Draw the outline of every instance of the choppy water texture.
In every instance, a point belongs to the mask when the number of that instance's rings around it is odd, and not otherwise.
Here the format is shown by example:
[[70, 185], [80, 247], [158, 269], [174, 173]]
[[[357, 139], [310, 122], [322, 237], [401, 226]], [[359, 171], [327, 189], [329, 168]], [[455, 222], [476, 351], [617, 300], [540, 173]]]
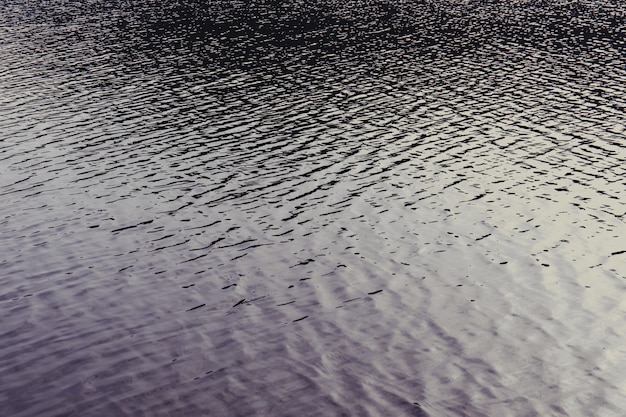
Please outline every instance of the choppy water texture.
[[626, 157], [625, 140], [626, 72], [624, 50], [626, 5], [619, 1], [250, 1], [9, 1], [0, 3], [0, 414], [4, 416], [581, 416], [622, 417], [626, 408]]

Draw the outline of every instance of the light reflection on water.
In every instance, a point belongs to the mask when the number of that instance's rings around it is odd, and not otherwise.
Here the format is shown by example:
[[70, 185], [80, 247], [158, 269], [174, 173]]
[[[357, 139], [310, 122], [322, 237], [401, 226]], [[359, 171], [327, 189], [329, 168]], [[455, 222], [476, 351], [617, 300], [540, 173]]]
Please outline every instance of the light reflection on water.
[[3, 415], [322, 415], [513, 416], [522, 415], [619, 416], [624, 407], [623, 301], [626, 255], [623, 194], [624, 136], [623, 6], [602, 2], [577, 5], [475, 4], [463, 2], [376, 2], [372, 4], [237, 2], [96, 2], [15, 3], [2, 12], [0, 62], [0, 304], [3, 310], [0, 344], [0, 403]]

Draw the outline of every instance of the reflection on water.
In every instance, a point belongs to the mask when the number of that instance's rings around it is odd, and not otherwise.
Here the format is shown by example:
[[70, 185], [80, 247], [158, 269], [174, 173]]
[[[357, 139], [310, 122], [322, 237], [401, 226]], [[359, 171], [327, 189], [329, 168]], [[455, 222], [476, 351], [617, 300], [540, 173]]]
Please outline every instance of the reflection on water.
[[623, 68], [625, 6], [607, 1], [581, 2], [346, 2], [202, 1], [142, 2], [65, 1], [59, 2], [11, 2], [0, 15], [0, 281], [0, 410], [8, 416], [221, 415], [621, 416], [626, 404], [624, 333], [626, 261], [624, 120], [626, 73]]

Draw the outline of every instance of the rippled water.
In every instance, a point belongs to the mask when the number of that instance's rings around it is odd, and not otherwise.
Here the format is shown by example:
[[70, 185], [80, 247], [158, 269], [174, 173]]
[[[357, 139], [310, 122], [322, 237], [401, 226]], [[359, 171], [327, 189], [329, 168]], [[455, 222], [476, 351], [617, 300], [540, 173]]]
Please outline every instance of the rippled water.
[[22, 1], [0, 2], [0, 416], [313, 416], [622, 416], [626, 407], [626, 136], [625, 5], [616, 1], [283, 1]]

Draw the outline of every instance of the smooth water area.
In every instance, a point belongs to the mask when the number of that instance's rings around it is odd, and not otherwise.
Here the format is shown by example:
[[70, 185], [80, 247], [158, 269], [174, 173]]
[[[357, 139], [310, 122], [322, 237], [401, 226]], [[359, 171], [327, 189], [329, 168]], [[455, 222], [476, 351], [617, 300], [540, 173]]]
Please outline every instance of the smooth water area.
[[626, 5], [616, 1], [282, 1], [20, 1], [0, 2], [0, 416], [39, 416], [573, 416], [622, 417], [626, 408], [626, 69], [625, 63]]

